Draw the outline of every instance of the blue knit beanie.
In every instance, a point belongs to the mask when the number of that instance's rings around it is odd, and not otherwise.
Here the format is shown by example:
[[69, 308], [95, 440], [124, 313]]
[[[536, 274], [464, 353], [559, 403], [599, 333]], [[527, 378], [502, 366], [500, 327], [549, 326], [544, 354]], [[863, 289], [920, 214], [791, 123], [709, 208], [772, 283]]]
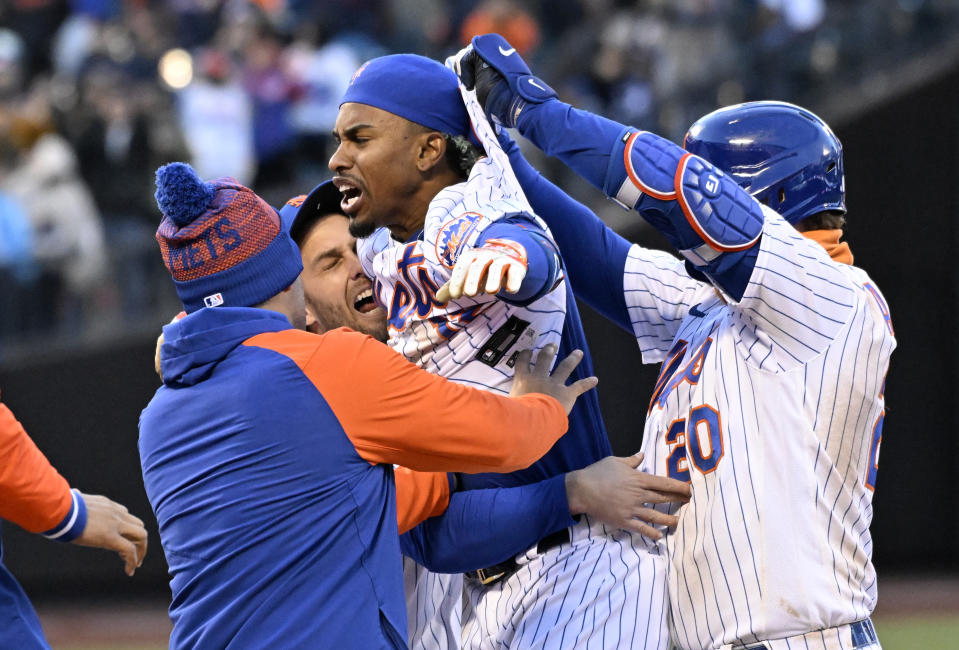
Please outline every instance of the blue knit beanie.
[[451, 70], [434, 60], [414, 54], [395, 54], [372, 59], [363, 64], [354, 74], [340, 104], [353, 102], [373, 106], [440, 132], [469, 137], [471, 133], [471, 123], [458, 87], [457, 77]]
[[277, 211], [250, 190], [229, 177], [204, 183], [189, 164], [172, 163], [159, 168], [156, 173], [156, 201], [164, 216], [156, 233], [165, 265], [172, 275], [178, 294], [187, 312], [220, 305], [249, 307], [259, 305], [293, 284], [303, 268], [298, 249], [282, 226]]

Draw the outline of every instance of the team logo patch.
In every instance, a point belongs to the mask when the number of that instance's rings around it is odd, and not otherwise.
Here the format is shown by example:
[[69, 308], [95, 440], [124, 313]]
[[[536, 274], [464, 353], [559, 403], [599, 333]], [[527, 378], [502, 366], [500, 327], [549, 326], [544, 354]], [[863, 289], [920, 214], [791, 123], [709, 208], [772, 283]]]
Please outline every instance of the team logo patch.
[[463, 245], [476, 228], [478, 221], [482, 218], [481, 214], [473, 212], [466, 212], [461, 215], [449, 221], [442, 225], [436, 238], [436, 255], [442, 264], [448, 268], [453, 268], [460, 251]]
[[301, 206], [307, 197], [307, 195], [299, 195], [288, 200], [286, 204], [287, 205], [298, 208]]
[[224, 298], [220, 292], [204, 297], [204, 303], [206, 307], [215, 307], [224, 304]]

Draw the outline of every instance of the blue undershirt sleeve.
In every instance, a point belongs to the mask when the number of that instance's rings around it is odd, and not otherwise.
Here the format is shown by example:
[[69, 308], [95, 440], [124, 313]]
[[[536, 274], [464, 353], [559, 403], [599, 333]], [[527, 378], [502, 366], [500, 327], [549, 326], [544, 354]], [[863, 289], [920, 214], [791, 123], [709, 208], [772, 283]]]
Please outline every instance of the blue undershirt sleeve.
[[526, 214], [518, 213], [500, 219], [485, 229], [478, 238], [476, 246], [481, 246], [490, 239], [504, 239], [518, 243], [525, 248], [527, 256], [527, 273], [518, 292], [514, 294], [504, 291], [498, 292], [497, 297], [505, 302], [516, 305], [525, 306], [540, 298], [551, 290], [559, 277], [561, 268], [558, 249], [534, 220]]
[[[623, 157], [628, 134], [634, 129], [555, 100], [528, 106], [521, 115], [517, 127], [522, 134], [548, 155], [556, 157], [582, 177], [610, 197], [615, 197], [627, 176]], [[741, 298], [755, 265], [758, 245], [740, 253], [725, 253], [704, 267], [696, 268], [736, 300]], [[670, 234], [669, 218], [680, 219], [681, 211], [676, 200], [661, 200], [642, 193], [637, 203], [626, 207], [632, 208], [669, 238]], [[679, 154], [683, 151], [676, 145], [656, 136], [650, 135], [665, 150]], [[565, 254], [569, 255], [563, 245], [563, 239], [557, 234], [552, 220], [545, 218]], [[514, 162], [514, 168], [525, 190], [524, 178]], [[541, 210], [529, 199], [535, 211], [541, 215]]]
[[[548, 155], [557, 158], [586, 180], [609, 196], [615, 195], [615, 187], [607, 188], [609, 172], [614, 161], [613, 153], [621, 150], [626, 135], [634, 130], [619, 123], [573, 107], [560, 101], [549, 101], [541, 104], [529, 105], [521, 114], [517, 127], [520, 133]], [[624, 168], [621, 174], [616, 174], [613, 183], [622, 181], [626, 176]]]
[[623, 276], [630, 243], [611, 229], [586, 206], [570, 197], [561, 189], [542, 176], [523, 156], [515, 142], [504, 134], [500, 140], [516, 175], [533, 209], [548, 225], [559, 247], [574, 294], [602, 315], [632, 334], [632, 329], [623, 291]]
[[540, 482], [516, 487], [460, 491], [451, 495], [449, 506], [444, 514], [428, 519], [400, 537], [402, 552], [431, 571], [445, 573], [461, 573], [488, 567], [500, 563], [534, 545], [543, 537], [576, 523], [570, 514], [565, 487], [565, 473]]

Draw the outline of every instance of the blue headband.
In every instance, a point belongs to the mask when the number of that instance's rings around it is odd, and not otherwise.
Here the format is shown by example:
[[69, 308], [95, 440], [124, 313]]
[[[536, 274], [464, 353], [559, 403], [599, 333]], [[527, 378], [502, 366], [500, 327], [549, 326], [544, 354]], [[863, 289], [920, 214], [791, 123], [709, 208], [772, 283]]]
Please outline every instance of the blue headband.
[[355, 72], [349, 86], [340, 103], [360, 103], [384, 110], [431, 129], [446, 133], [468, 137], [471, 133], [470, 121], [459, 90], [457, 78], [453, 72], [436, 61], [422, 56], [410, 54], [397, 54], [375, 58], [366, 62]]

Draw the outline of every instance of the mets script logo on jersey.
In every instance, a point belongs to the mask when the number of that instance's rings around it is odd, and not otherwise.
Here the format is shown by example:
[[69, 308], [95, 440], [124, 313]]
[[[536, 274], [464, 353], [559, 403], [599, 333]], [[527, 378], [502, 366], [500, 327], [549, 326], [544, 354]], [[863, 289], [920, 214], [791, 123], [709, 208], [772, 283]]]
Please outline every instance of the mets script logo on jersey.
[[474, 212], [466, 212], [442, 225], [436, 238], [436, 256], [448, 269], [453, 267], [461, 248], [475, 229], [482, 215]]
[[375, 287], [375, 292], [379, 297], [381, 303], [387, 306], [387, 322], [391, 331], [402, 332], [411, 320], [420, 320], [430, 323], [439, 335], [448, 339], [461, 330], [493, 303], [468, 307], [455, 312], [432, 316], [434, 309], [440, 310], [446, 305], [436, 301], [437, 284], [424, 266], [425, 256], [417, 250], [417, 243], [407, 244], [397, 262], [398, 276], [392, 289], [392, 295], [385, 296], [382, 283], [378, 280]]
[[702, 371], [704, 360], [712, 344], [713, 340], [711, 331], [709, 336], [680, 371], [679, 368], [688, 348], [688, 343], [683, 340], [677, 340], [671, 348], [662, 364], [660, 373], [647, 412], [651, 412], [654, 406], [664, 408], [667, 400], [672, 391], [683, 382], [693, 385], [697, 384]]

